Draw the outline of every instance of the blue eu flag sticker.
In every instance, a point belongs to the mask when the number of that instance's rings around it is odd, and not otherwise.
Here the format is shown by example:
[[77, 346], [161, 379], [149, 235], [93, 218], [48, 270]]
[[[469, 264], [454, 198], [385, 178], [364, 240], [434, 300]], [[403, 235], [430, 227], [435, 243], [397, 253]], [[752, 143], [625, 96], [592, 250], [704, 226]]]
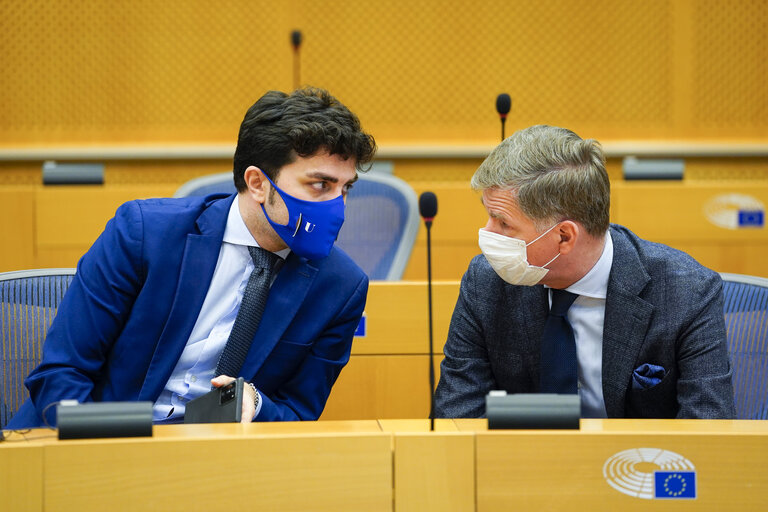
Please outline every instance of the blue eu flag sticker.
[[764, 212], [761, 210], [738, 210], [738, 227], [764, 227]]
[[354, 336], [357, 337], [365, 337], [366, 335], [366, 318], [365, 314], [363, 314], [355, 331]]
[[655, 479], [655, 492], [654, 497], [657, 499], [696, 499], [696, 473], [693, 471], [657, 471], [654, 473]]

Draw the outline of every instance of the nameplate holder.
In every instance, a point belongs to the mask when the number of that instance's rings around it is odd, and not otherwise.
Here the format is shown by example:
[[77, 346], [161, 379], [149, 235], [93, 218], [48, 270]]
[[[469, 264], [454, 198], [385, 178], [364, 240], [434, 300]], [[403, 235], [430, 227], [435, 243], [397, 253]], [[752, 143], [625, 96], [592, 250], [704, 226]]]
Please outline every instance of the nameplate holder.
[[580, 400], [578, 394], [508, 394], [503, 391], [491, 391], [486, 397], [486, 413], [489, 429], [580, 429]]
[[61, 163], [53, 161], [47, 161], [43, 163], [42, 171], [43, 185], [100, 185], [104, 183], [104, 164], [100, 163]]
[[79, 404], [60, 404], [56, 406], [57, 423], [59, 439], [78, 439], [128, 437], [151, 437], [153, 432], [152, 428], [153, 402], [90, 402]]
[[681, 159], [639, 159], [632, 156], [628, 156], [623, 159], [622, 166], [625, 180], [682, 180], [684, 176], [685, 166], [685, 161]]

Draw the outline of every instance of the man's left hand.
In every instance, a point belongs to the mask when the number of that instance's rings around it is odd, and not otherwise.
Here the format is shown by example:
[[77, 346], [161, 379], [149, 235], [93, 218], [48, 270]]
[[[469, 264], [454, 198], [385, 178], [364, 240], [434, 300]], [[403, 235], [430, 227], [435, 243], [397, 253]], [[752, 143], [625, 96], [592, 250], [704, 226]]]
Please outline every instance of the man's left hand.
[[[244, 385], [243, 389], [241, 423], [251, 423], [255, 413], [255, 390], [249, 385]], [[224, 386], [232, 382], [237, 379], [225, 375], [221, 375], [211, 380], [212, 385], [217, 388]]]

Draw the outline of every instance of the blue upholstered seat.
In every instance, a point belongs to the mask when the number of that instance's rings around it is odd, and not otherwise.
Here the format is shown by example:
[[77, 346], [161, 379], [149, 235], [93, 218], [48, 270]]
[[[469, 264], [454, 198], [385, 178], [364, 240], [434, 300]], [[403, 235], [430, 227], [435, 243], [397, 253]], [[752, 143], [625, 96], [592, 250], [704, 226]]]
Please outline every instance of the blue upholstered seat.
[[0, 273], [0, 390], [0, 427], [6, 424], [28, 396], [27, 391], [22, 382], [30, 372], [40, 361], [43, 343], [60, 301], [75, 274], [75, 269], [50, 269], [30, 270]]
[[724, 282], [724, 310], [730, 356], [733, 369], [733, 382], [738, 419], [768, 419], [768, 279], [734, 274], [721, 274]]

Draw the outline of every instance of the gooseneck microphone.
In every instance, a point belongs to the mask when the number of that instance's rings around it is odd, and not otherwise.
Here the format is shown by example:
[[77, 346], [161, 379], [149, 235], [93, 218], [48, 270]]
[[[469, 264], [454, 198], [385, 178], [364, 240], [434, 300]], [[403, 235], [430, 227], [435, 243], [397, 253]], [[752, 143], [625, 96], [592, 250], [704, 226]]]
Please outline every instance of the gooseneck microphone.
[[427, 266], [428, 288], [428, 309], [429, 331], [429, 349], [428, 353], [429, 365], [430, 411], [429, 413], [430, 423], [430, 430], [434, 432], [434, 403], [435, 373], [433, 357], [433, 323], [432, 300], [431, 250], [431, 228], [433, 220], [437, 213], [437, 196], [432, 192], [425, 192], [420, 195], [419, 202], [419, 211], [421, 216], [424, 220], [427, 232]]
[[431, 228], [432, 222], [437, 212], [437, 196], [432, 192], [425, 192], [420, 195], [419, 202], [419, 211], [421, 216], [424, 220], [427, 228]]
[[301, 82], [300, 77], [300, 49], [303, 38], [301, 30], [293, 30], [290, 36], [291, 44], [293, 48], [293, 68], [294, 90], [299, 88]]
[[512, 101], [510, 95], [506, 93], [502, 93], [497, 96], [496, 103], [496, 109], [500, 117], [501, 123], [501, 140], [503, 141], [505, 137], [505, 124], [507, 116], [511, 109]]

